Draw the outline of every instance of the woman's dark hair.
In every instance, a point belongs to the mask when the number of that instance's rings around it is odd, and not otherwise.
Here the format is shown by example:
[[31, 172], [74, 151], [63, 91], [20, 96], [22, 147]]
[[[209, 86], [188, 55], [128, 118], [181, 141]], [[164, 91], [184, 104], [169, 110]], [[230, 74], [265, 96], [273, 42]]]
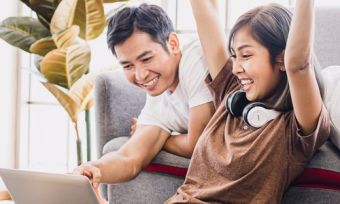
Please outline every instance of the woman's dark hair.
[[[282, 6], [277, 4], [270, 4], [265, 6], [261, 6], [254, 9], [250, 10], [238, 18], [237, 22], [231, 30], [229, 37], [228, 46], [229, 51], [231, 54], [231, 47], [232, 41], [237, 32], [242, 28], [247, 28], [252, 36], [257, 42], [266, 47], [269, 52], [272, 65], [275, 65], [277, 56], [285, 50], [291, 22], [292, 18], [292, 14], [289, 10]], [[281, 72], [281, 80], [277, 89], [279, 89], [269, 101], [267, 101], [268, 105], [277, 110], [286, 111], [292, 110], [293, 109], [286, 72]], [[323, 97], [324, 88], [319, 71], [319, 66], [313, 53], [312, 58], [313, 66], [316, 73], [316, 78], [318, 82], [321, 95]]]
[[173, 25], [170, 19], [163, 9], [156, 5], [141, 4], [140, 6], [136, 7], [126, 7], [120, 10], [113, 16], [109, 20], [108, 28], [107, 33], [107, 42], [109, 49], [111, 49], [114, 55], [116, 55], [114, 48], [115, 45], [123, 43], [127, 39], [136, 31], [140, 31], [149, 34], [154, 41], [162, 45], [165, 50], [168, 51], [167, 46], [167, 41], [170, 33], [174, 31]]

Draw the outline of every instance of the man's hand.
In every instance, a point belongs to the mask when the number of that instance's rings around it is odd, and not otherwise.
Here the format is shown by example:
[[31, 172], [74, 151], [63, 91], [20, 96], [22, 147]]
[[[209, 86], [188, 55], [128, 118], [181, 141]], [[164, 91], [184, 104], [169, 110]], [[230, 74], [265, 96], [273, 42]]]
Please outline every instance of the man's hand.
[[133, 117], [131, 120], [131, 125], [130, 136], [131, 136], [135, 133], [137, 126], [137, 118]]
[[74, 168], [73, 174], [78, 175], [82, 175], [87, 177], [90, 181], [90, 182], [95, 189], [98, 188], [99, 184], [101, 180], [101, 174], [100, 169], [89, 163], [86, 163], [81, 165], [75, 169]]
[[95, 193], [100, 204], [108, 204], [108, 202], [101, 196], [99, 191], [99, 187], [93, 187], [93, 189]]

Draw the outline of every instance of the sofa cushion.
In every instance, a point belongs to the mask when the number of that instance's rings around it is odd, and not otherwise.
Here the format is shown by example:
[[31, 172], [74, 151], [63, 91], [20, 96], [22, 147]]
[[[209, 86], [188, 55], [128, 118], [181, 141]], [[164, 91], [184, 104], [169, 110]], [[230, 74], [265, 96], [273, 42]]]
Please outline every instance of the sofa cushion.
[[309, 163], [302, 174], [296, 180], [293, 185], [299, 187], [327, 189], [337, 190], [340, 191], [340, 155], [338, 149], [331, 142], [327, 141], [316, 153], [313, 158]]
[[322, 74], [324, 79], [324, 83], [326, 91], [325, 94], [325, 104], [330, 115], [333, 125], [330, 138], [331, 140], [340, 151], [340, 93], [340, 66], [330, 66], [322, 70]]
[[[177, 174], [176, 171], [180, 171], [182, 167], [183, 168], [185, 169], [185, 173], [190, 161], [189, 159], [174, 155], [165, 151], [161, 151], [154, 159], [149, 167], [146, 167], [147, 171], [148, 170], [167, 173], [167, 170], [170, 170], [169, 174], [170, 173], [172, 172], [171, 169], [175, 171], [174, 175], [175, 174]], [[115, 138], [110, 141], [104, 146], [103, 150], [103, 154], [114, 151], [118, 150], [128, 139], [127, 135], [121, 137]], [[171, 168], [173, 167], [178, 167], [176, 168]]]
[[285, 194], [282, 201], [282, 204], [332, 204], [339, 203], [340, 195], [340, 191], [333, 190], [329, 189], [305, 188], [297, 187], [292, 187], [288, 189], [288, 190]]

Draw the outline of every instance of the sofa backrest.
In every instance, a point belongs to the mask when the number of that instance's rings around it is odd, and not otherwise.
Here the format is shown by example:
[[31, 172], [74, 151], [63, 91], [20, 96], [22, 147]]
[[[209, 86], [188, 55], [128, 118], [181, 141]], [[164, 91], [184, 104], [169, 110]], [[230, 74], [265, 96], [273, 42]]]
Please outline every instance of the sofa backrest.
[[122, 70], [118, 69], [119, 70], [101, 73], [96, 76], [94, 85], [95, 93], [95, 115], [96, 125], [97, 147], [98, 156], [102, 155], [103, 146], [110, 140], [113, 138], [123, 136], [129, 136], [132, 117], [137, 117], [145, 103], [146, 97], [145, 92], [127, 81]]
[[[338, 19], [340, 19], [340, 7], [320, 7], [316, 9], [315, 26], [315, 53], [317, 57], [322, 69], [322, 73], [324, 80], [324, 84], [326, 89], [325, 96], [325, 104], [329, 112], [334, 125], [331, 135], [331, 140], [340, 150], [340, 93], [340, 27], [340, 23]], [[337, 66], [330, 66], [332, 65], [339, 65]]]
[[339, 22], [340, 16], [340, 7], [317, 7], [315, 15], [315, 53], [317, 57], [322, 68], [325, 68], [331, 65], [340, 65], [340, 20]]

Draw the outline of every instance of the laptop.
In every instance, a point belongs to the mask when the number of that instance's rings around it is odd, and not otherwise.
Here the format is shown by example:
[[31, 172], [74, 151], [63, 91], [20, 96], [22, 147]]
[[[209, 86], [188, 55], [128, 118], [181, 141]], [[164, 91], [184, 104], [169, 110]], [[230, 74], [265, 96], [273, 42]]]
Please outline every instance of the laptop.
[[30, 171], [11, 169], [6, 169], [0, 168], [0, 176], [5, 184], [13, 199], [16, 204], [99, 204], [99, 202], [88, 179], [83, 176], [65, 174], [47, 173]]

